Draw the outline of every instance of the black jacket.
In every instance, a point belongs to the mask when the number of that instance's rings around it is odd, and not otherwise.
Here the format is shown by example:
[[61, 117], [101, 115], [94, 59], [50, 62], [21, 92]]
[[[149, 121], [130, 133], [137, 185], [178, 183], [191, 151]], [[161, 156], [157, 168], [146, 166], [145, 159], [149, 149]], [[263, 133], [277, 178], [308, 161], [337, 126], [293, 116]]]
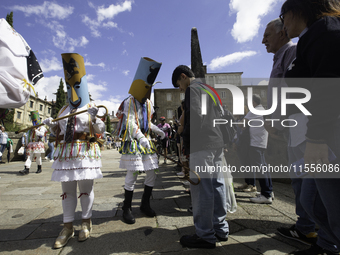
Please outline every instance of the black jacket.
[[[340, 18], [332, 17], [324, 17], [311, 25], [308, 30], [298, 41], [296, 57], [291, 66], [287, 71], [285, 75], [287, 84], [291, 87], [301, 87], [305, 88], [311, 92], [311, 98], [309, 102], [304, 105], [312, 115], [308, 117], [308, 128], [306, 136], [312, 139], [326, 139], [334, 130], [337, 119], [340, 114], [340, 68], [339, 64], [340, 58]], [[288, 107], [288, 115], [295, 113], [302, 112], [295, 107]], [[287, 79], [288, 78], [306, 78], [304, 79]], [[290, 95], [293, 97], [300, 97], [296, 95]]]
[[[191, 82], [185, 93], [185, 110], [184, 108], [185, 116], [184, 123], [183, 138], [185, 153], [187, 155], [194, 152], [212, 149], [218, 149], [224, 147], [223, 136], [221, 130], [221, 125], [217, 125], [213, 128], [213, 119], [221, 119], [223, 115], [223, 111], [219, 100], [214, 92], [210, 90], [210, 88], [203, 84], [197, 79], [196, 79]], [[201, 101], [201, 94], [207, 94], [207, 114], [202, 116], [201, 112], [202, 108]], [[206, 93], [203, 89], [207, 90], [214, 97], [215, 101]]]

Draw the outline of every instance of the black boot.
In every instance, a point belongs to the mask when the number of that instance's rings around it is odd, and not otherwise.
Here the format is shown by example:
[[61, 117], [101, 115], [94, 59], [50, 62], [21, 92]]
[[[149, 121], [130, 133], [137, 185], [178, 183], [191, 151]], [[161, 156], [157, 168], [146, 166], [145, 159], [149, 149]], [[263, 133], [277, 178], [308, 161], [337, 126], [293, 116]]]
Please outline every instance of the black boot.
[[150, 187], [146, 185], [145, 184], [144, 191], [142, 198], [140, 209], [143, 213], [150, 217], [152, 217], [156, 216], [156, 214], [154, 210], [150, 207], [150, 199], [153, 187]]
[[131, 191], [125, 190], [125, 199], [123, 203], [124, 203], [122, 208], [123, 210], [123, 218], [125, 222], [125, 223], [129, 224], [133, 224], [135, 223], [135, 219], [132, 213], [131, 206], [132, 199], [133, 195], [133, 191]]
[[25, 166], [24, 170], [19, 171], [20, 174], [24, 175], [29, 174], [29, 168], [28, 168]]
[[38, 169], [37, 169], [36, 173], [41, 173], [42, 172], [41, 165], [38, 165]]

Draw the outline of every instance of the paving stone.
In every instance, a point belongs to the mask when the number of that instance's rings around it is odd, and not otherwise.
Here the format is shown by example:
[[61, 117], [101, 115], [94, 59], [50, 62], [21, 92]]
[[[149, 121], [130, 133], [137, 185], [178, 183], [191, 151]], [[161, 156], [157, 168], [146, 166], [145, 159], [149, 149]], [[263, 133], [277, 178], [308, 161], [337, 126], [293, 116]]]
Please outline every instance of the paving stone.
[[233, 234], [231, 238], [254, 250], [266, 255], [271, 255], [286, 254], [291, 252], [295, 250], [295, 248], [279, 241], [271, 238], [266, 235], [262, 234], [251, 229], [246, 229]]

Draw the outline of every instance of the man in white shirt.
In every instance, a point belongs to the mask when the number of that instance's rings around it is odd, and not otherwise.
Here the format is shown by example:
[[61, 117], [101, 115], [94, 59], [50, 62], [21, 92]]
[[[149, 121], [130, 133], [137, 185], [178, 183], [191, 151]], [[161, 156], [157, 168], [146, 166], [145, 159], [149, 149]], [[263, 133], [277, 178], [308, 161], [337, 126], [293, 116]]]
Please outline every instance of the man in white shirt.
[[4, 126], [0, 126], [0, 150], [1, 154], [0, 159], [0, 164], [4, 164], [5, 162], [2, 161], [2, 155], [7, 145], [7, 140], [8, 136], [6, 132], [5, 134], [5, 128]]
[[[263, 122], [263, 116], [257, 115], [249, 111], [245, 117], [245, 122], [249, 125], [250, 139], [250, 146], [248, 151], [249, 163], [252, 170], [256, 169], [258, 173], [247, 173], [247, 175], [252, 175], [247, 178], [253, 176], [254, 180], [258, 175], [258, 179], [261, 187], [261, 193], [256, 197], [250, 199], [250, 201], [255, 203], [272, 204], [272, 182], [270, 174], [269, 172], [262, 173], [261, 168], [267, 165], [265, 159], [264, 152], [267, 147], [268, 137], [268, 133], [264, 127]], [[261, 99], [259, 95], [253, 94], [253, 105], [256, 110], [265, 110], [261, 104]]]

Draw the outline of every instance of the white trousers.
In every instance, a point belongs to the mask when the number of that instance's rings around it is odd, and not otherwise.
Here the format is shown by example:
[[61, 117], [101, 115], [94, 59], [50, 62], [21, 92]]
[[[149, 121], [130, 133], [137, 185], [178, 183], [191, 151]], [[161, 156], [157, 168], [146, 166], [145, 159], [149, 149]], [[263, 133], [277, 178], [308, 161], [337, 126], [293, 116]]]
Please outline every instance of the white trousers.
[[62, 199], [63, 215], [63, 223], [70, 223], [74, 221], [76, 207], [77, 205], [77, 182], [79, 189], [80, 194], [79, 196], [82, 209], [82, 219], [90, 219], [92, 216], [92, 209], [94, 198], [93, 184], [93, 180], [80, 180], [82, 181], [61, 182], [63, 195], [62, 194], [63, 201]]
[[25, 163], [25, 167], [30, 168], [32, 163], [32, 161], [35, 155], [36, 159], [36, 164], [38, 165], [42, 165], [42, 162], [41, 153], [29, 153], [31, 154], [27, 156], [27, 159]]
[[[138, 170], [137, 172], [128, 170], [126, 175], [125, 182], [125, 186], [124, 188], [129, 191], [133, 191], [137, 178], [138, 174]], [[146, 175], [145, 179], [144, 184], [150, 187], [153, 187], [155, 183], [156, 175], [154, 171], [155, 170], [148, 170], [147, 172], [146, 170]], [[135, 176], [134, 174], [135, 172]]]

